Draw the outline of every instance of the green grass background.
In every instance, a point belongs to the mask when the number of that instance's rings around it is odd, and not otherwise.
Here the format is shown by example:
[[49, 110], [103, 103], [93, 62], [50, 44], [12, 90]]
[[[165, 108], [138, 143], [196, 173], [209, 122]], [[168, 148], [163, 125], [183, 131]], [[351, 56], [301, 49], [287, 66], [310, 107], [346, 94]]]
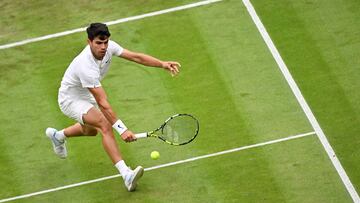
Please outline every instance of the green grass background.
[[276, 4], [255, 0], [253, 2], [262, 20], [293, 75], [298, 83], [303, 93], [330, 142], [334, 148], [340, 160], [357, 190], [360, 191], [360, 160], [358, 154], [360, 154], [358, 134], [360, 134], [359, 120], [360, 106], [360, 95], [358, 90], [360, 86], [360, 40], [359, 36], [360, 32], [360, 1], [280, 1]]
[[[173, 78], [163, 71], [149, 68], [114, 58], [111, 70], [103, 82], [113, 108], [133, 131], [140, 132], [154, 128], [169, 115], [184, 112], [194, 114], [200, 121], [201, 130], [197, 139], [192, 143], [183, 147], [168, 146], [156, 140], [143, 140], [129, 144], [118, 142], [128, 164], [147, 167], [302, 133], [313, 131], [242, 3], [237, 0], [230, 0], [210, 5], [111, 26], [112, 39], [131, 50], [148, 53], [165, 60], [179, 60], [183, 67], [180, 76]], [[57, 90], [66, 67], [86, 44], [85, 32], [67, 36], [0, 51], [0, 98], [0, 165], [0, 199], [111, 175], [117, 172], [102, 149], [100, 135], [94, 138], [75, 138], [68, 141], [69, 158], [60, 161], [53, 153], [49, 142], [43, 134], [47, 126], [62, 128], [74, 123], [63, 115], [57, 105]], [[20, 200], [17, 202], [115, 202], [119, 201], [140, 202], [318, 202], [345, 202], [351, 200], [316, 136], [309, 137], [180, 165], [155, 170], [145, 173], [136, 193], [127, 193], [120, 178]], [[338, 11], [339, 16], [332, 16], [339, 29], [346, 27], [342, 40], [334, 42], [331, 34], [320, 32], [317, 28], [324, 26], [327, 18], [317, 22], [316, 12], [327, 13], [328, 9], [342, 9], [333, 2], [320, 1], [325, 5], [310, 9], [311, 1], [284, 1], [278, 2], [254, 1], [254, 5], [318, 119], [354, 183], [358, 185], [356, 146], [357, 118], [356, 109], [358, 62], [355, 57], [359, 51], [355, 35], [359, 28], [358, 24], [352, 24], [353, 28], [340, 19], [356, 19], [356, 13]], [[0, 44], [85, 26], [91, 21], [107, 21], [181, 5], [195, 1], [136, 1], [99, 2], [79, 1], [73, 4], [63, 0], [51, 5], [46, 1], [27, 2], [1, 1], [0, 6], [5, 9], [0, 14], [1, 19]], [[161, 158], [155, 162], [148, 156], [152, 150], [160, 150]], [[339, 45], [353, 39], [356, 49], [345, 49]], [[305, 21], [312, 29], [311, 33], [304, 27]], [[332, 53], [331, 48], [342, 55]], [[317, 42], [320, 48], [313, 47]]]

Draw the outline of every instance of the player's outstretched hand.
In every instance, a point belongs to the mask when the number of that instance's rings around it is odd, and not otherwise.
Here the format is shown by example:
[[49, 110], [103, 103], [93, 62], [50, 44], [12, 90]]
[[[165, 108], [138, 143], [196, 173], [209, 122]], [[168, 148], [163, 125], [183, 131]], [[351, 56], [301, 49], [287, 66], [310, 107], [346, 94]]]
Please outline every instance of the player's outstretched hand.
[[136, 137], [134, 133], [132, 131], [128, 130], [125, 131], [125, 132], [121, 134], [121, 138], [126, 142], [129, 142], [136, 141]]
[[181, 67], [180, 63], [171, 61], [166, 61], [162, 63], [162, 67], [170, 72], [171, 75], [173, 76], [177, 75], [180, 71], [180, 67]]

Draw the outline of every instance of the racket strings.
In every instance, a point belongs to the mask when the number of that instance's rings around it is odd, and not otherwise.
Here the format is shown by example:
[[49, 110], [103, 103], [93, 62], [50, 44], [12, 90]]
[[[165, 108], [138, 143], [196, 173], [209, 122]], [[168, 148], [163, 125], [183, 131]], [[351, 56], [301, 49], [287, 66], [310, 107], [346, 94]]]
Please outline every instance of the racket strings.
[[167, 122], [163, 128], [162, 133], [162, 137], [166, 140], [172, 143], [181, 144], [186, 143], [190, 141], [197, 135], [198, 129], [198, 123], [196, 119], [190, 116], [182, 115], [184, 116], [178, 116], [171, 119]]

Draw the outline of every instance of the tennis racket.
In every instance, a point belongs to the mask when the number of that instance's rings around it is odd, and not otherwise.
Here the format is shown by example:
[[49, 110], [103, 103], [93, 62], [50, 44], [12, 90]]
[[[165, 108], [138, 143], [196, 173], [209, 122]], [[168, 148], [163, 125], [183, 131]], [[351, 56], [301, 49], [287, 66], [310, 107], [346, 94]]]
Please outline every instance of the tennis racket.
[[153, 137], [158, 138], [165, 142], [169, 144], [178, 146], [187, 144], [194, 140], [198, 134], [199, 130], [199, 123], [197, 119], [193, 116], [189, 114], [177, 114], [170, 117], [158, 128], [152, 131], [143, 133], [135, 134], [137, 139], [142, 138]]

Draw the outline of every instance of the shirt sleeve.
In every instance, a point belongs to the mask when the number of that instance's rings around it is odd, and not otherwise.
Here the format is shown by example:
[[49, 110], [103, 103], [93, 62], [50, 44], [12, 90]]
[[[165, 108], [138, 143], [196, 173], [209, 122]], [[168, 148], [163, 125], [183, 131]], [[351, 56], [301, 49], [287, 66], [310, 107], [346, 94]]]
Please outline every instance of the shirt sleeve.
[[80, 67], [79, 76], [78, 74], [82, 87], [85, 88], [92, 88], [99, 87], [101, 86], [100, 79], [100, 75], [99, 71], [94, 70], [90, 69], [85, 70], [83, 67], [81, 69]]
[[119, 56], [121, 55], [123, 51], [123, 47], [122, 47], [117, 43], [111, 40], [109, 40], [109, 43], [108, 50], [111, 54], [112, 55]]

